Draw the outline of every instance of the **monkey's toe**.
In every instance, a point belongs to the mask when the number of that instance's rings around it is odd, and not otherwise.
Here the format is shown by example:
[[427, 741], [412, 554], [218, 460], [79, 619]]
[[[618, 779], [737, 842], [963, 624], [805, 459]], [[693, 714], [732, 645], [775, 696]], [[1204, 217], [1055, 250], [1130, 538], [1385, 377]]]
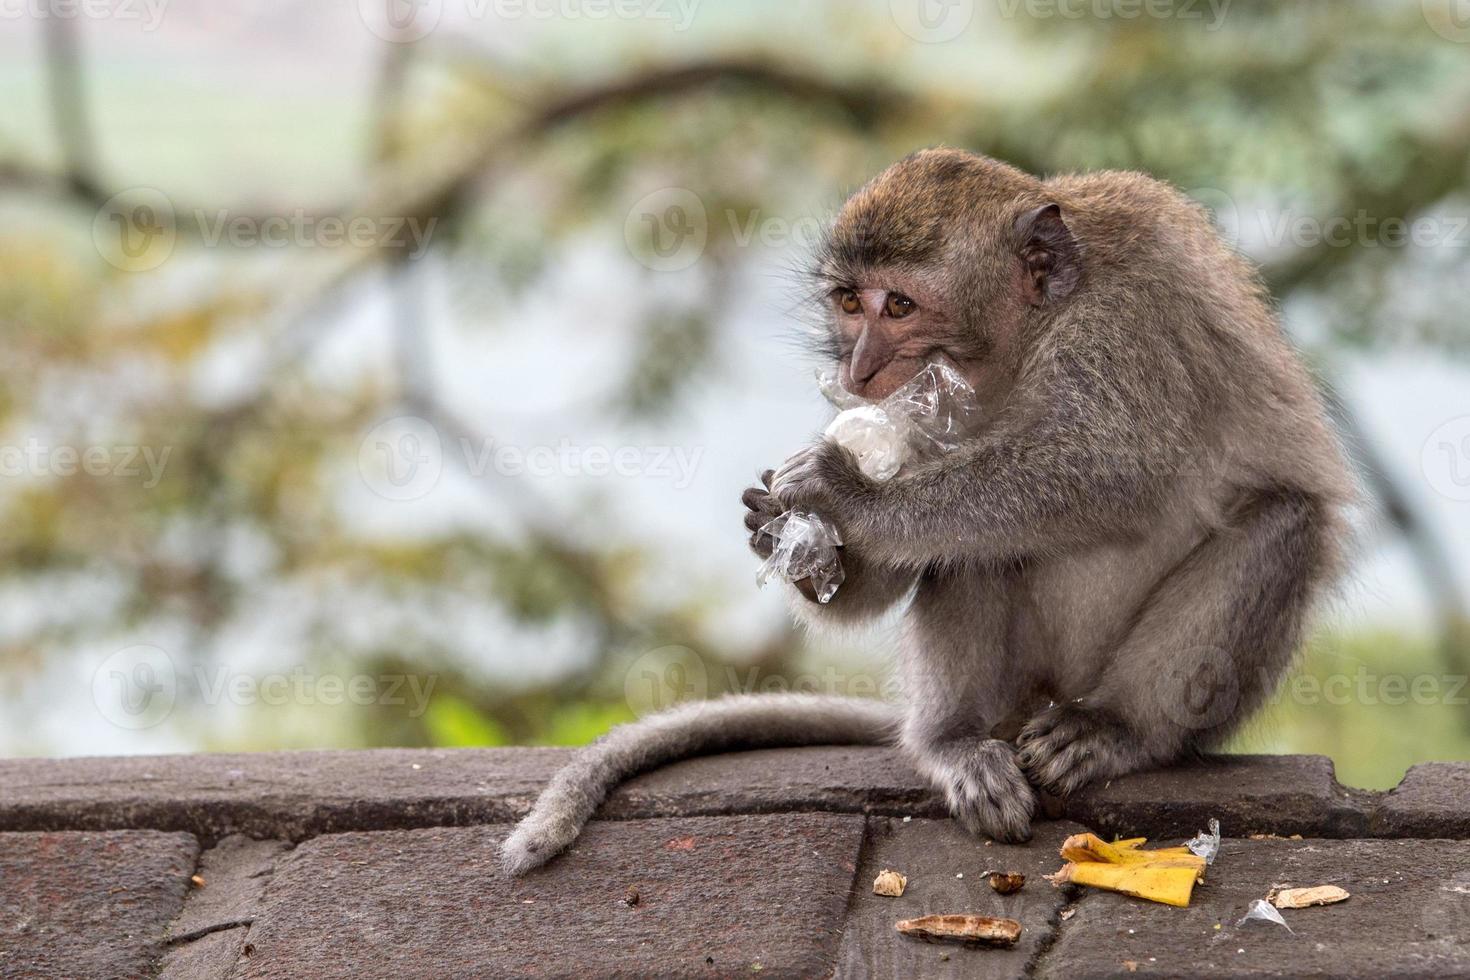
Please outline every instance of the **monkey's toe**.
[[1128, 736], [1124, 727], [1101, 711], [1067, 705], [1047, 709], [1026, 725], [1018, 739], [1017, 761], [1033, 785], [1056, 796], [1065, 797], [1094, 781], [1120, 774], [1132, 767]]
[[1023, 843], [1031, 838], [1030, 828], [1036, 805], [1035, 793], [1016, 761], [1014, 750], [1003, 742], [987, 739], [950, 760], [942, 786], [952, 815], [971, 833], [977, 836], [986, 836], [1005, 843]]

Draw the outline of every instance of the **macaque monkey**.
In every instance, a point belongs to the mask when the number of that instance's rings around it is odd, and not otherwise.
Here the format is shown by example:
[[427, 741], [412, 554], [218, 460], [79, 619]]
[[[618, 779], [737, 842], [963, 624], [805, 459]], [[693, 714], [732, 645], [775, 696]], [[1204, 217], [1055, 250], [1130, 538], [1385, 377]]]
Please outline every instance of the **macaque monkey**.
[[1028, 839], [1039, 790], [1063, 797], [1090, 783], [1177, 761], [1221, 742], [1267, 696], [1291, 663], [1312, 606], [1341, 570], [1353, 486], [1315, 384], [1285, 337], [1254, 269], [1220, 239], [1204, 211], [1177, 191], [1141, 173], [1106, 172], [1039, 179], [998, 161], [951, 149], [932, 149], [898, 162], [848, 199], [819, 254], [815, 272], [827, 311], [827, 350], [847, 391], [880, 400], [937, 357], [954, 365], [975, 388], [985, 422], [961, 448], [879, 483], [866, 478], [846, 450], [818, 440], [743, 494], [751, 534], [786, 509], [810, 510], [832, 521], [841, 532], [846, 580], [827, 605], [791, 587], [795, 614], [814, 628], [852, 626], [904, 606], [899, 667], [905, 706], [827, 696], [753, 695], [685, 705], [615, 730], [580, 753], [553, 781], [502, 849], [506, 870], [521, 874], [565, 849], [610, 789], [627, 776], [690, 754], [744, 747], [825, 743], [896, 743], [944, 796], [955, 819], [973, 833], [1012, 843]]

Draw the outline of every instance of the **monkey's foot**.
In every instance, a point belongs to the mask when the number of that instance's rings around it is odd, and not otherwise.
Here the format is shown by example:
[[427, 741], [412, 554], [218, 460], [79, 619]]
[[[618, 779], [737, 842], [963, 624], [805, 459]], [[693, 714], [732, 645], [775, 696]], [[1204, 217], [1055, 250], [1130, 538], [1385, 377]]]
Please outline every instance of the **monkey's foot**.
[[1020, 843], [1031, 839], [1030, 825], [1036, 806], [1035, 793], [1017, 763], [1014, 749], [1003, 741], [988, 739], [949, 745], [923, 761], [931, 777], [944, 793], [951, 813], [970, 833], [1008, 843]]
[[1019, 763], [1035, 786], [1054, 795], [1064, 797], [1092, 781], [1113, 777], [1133, 770], [1143, 763], [1135, 740], [1121, 722], [1105, 711], [1061, 704], [1043, 711], [1024, 726], [1017, 740]]

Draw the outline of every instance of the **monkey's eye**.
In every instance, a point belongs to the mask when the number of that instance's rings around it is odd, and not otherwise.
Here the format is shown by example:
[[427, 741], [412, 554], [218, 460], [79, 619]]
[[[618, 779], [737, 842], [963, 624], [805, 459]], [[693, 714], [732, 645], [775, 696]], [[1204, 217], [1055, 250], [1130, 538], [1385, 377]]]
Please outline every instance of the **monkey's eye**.
[[900, 319], [910, 315], [916, 308], [914, 301], [904, 295], [896, 293], [889, 293], [885, 305], [885, 311], [890, 318]]
[[841, 310], [848, 314], [856, 314], [861, 312], [862, 308], [861, 300], [853, 289], [842, 288], [834, 291], [834, 297]]

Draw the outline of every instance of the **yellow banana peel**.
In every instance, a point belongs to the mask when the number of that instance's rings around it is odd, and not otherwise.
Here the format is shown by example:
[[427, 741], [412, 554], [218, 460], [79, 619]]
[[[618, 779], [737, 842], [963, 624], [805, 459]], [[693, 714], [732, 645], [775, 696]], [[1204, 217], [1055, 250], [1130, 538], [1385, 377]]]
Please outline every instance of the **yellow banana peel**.
[[1108, 843], [1090, 833], [1070, 836], [1062, 845], [1061, 856], [1069, 862], [1057, 873], [1047, 877], [1055, 884], [1072, 883], [1105, 889], [1140, 898], [1180, 907], [1188, 906], [1195, 882], [1202, 879], [1207, 861], [1183, 846], [1143, 851], [1144, 837]]

